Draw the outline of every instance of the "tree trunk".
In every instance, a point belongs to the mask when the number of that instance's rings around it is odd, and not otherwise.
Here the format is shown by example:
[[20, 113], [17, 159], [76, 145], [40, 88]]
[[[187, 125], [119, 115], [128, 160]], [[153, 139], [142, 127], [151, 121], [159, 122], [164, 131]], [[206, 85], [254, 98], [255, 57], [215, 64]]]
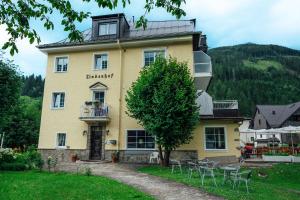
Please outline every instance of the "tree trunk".
[[159, 148], [160, 165], [163, 166], [164, 160], [162, 149], [161, 145], [160, 144], [158, 148]]
[[169, 165], [169, 160], [171, 151], [169, 150], [165, 150], [165, 154], [164, 161], [163, 165], [166, 167], [170, 166]]

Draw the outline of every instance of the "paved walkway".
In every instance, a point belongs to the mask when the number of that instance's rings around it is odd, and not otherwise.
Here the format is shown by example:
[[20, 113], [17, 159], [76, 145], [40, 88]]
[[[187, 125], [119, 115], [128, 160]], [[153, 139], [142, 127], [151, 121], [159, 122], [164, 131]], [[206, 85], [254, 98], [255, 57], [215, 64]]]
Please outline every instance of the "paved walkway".
[[58, 166], [58, 170], [63, 171], [69, 171], [76, 172], [78, 169], [81, 170], [88, 166], [92, 171], [92, 175], [97, 175], [106, 176], [132, 186], [141, 190], [153, 196], [157, 199], [164, 200], [218, 200], [223, 198], [210, 195], [204, 192], [199, 189], [194, 188], [178, 183], [170, 181], [143, 173], [136, 172], [130, 165], [121, 164], [103, 163], [94, 164], [94, 163], [85, 164], [71, 163], [73, 164], [67, 163], [69, 164], [61, 164]]

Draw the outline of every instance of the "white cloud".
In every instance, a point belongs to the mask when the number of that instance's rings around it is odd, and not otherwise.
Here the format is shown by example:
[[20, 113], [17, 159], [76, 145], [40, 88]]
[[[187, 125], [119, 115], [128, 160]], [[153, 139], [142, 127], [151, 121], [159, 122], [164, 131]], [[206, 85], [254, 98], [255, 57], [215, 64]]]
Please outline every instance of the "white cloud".
[[[6, 51], [5, 57], [9, 58], [10, 60], [14, 60], [15, 64], [19, 65], [20, 69], [24, 74], [25, 75], [29, 75], [33, 73], [37, 75], [39, 74], [43, 75], [45, 74], [46, 62], [46, 55], [45, 55], [39, 51], [36, 47], [37, 43], [30, 44], [28, 40], [24, 39], [25, 40], [19, 40], [16, 42], [19, 52], [12, 57], [11, 55], [10, 57], [9, 51]], [[6, 31], [4, 26], [0, 26], [0, 46], [2, 47], [5, 42], [9, 39], [9, 36]]]
[[[186, 0], [187, 4], [183, 7], [188, 15], [183, 19], [188, 19], [197, 18], [197, 29], [203, 31], [208, 37], [208, 43], [210, 47], [214, 47], [251, 42], [267, 44], [276, 44], [290, 47], [300, 49], [300, 42], [299, 38], [300, 32], [299, 24], [300, 20], [300, 1], [298, 0]], [[35, 48], [35, 44], [30, 45], [26, 40], [18, 41], [19, 53], [13, 57], [16, 63], [20, 65], [22, 71], [28, 74], [34, 73], [39, 74], [44, 74], [46, 63], [46, 56], [40, 52]], [[73, 6], [78, 10], [83, 9], [92, 12], [92, 15], [98, 15], [116, 12], [124, 12], [129, 19], [134, 15], [137, 18], [145, 13], [143, 7], [145, 1], [137, 0], [132, 0], [130, 5], [124, 9], [120, 5], [114, 12], [107, 9], [99, 9], [95, 3], [89, 4], [74, 1]], [[59, 21], [58, 14], [53, 16], [56, 21], [55, 31], [47, 32], [42, 28], [38, 28], [43, 43], [54, 42], [66, 37], [67, 33], [63, 32]], [[147, 16], [149, 20], [157, 20], [176, 19], [162, 9], [155, 9]], [[0, 26], [0, 45], [2, 45], [8, 38], [3, 27]], [[92, 26], [90, 18], [78, 27], [83, 30]], [[40, 27], [40, 23], [35, 23], [36, 27]]]

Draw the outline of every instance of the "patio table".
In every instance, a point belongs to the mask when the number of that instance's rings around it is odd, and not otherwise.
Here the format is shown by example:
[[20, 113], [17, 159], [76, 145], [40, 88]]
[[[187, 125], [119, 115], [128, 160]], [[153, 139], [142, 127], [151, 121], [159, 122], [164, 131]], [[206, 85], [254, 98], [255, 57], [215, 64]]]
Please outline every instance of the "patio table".
[[223, 184], [227, 183], [225, 182], [228, 181], [232, 181], [233, 183], [233, 180], [232, 180], [230, 175], [232, 171], [233, 172], [234, 172], [238, 170], [238, 167], [230, 166], [223, 166], [225, 167], [220, 167], [220, 169], [224, 171], [224, 175]]

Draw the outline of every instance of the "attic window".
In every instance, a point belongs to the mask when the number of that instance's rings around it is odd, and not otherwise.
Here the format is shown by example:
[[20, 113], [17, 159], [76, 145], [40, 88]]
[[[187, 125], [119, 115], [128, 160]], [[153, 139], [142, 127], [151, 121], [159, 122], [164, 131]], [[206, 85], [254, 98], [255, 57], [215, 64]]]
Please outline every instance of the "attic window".
[[110, 35], [115, 35], [117, 31], [117, 23], [115, 22], [111, 23], [99, 23], [99, 33], [98, 31], [99, 36]]
[[273, 110], [272, 113], [274, 115], [277, 113]]

